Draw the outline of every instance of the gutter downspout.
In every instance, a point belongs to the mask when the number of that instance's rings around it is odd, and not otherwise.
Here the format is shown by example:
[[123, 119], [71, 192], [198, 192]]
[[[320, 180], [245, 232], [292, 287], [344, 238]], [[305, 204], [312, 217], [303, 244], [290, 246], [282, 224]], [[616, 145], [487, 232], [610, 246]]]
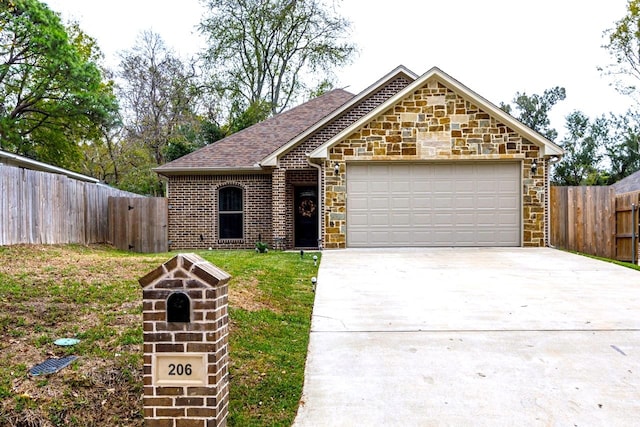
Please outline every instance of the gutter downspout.
[[306, 157], [308, 164], [318, 170], [318, 209], [319, 214], [318, 225], [318, 249], [322, 250], [323, 237], [322, 232], [322, 225], [324, 220], [323, 201], [324, 196], [322, 185], [322, 169], [321, 165], [312, 162], [307, 152]]
[[551, 227], [550, 223], [551, 217], [550, 208], [551, 178], [551, 166], [561, 160], [561, 156], [554, 155], [549, 158], [547, 164], [547, 187], [548, 191], [547, 202], [547, 210], [546, 208], [547, 216], [547, 221], [546, 228], [548, 247], [555, 249], [557, 248], [551, 244]]

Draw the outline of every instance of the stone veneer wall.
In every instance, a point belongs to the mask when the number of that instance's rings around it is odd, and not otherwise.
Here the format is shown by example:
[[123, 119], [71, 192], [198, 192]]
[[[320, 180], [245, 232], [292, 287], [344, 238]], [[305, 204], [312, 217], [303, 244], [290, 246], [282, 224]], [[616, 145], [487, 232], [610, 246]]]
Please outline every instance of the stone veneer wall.
[[[512, 160], [521, 160], [523, 165], [522, 184], [523, 246], [544, 246], [546, 237], [546, 174], [547, 162], [539, 156], [539, 147], [523, 138], [514, 131], [436, 81], [432, 80], [426, 84], [331, 149], [324, 165], [326, 188], [324, 225], [325, 229], [325, 248], [346, 248], [346, 182], [348, 171], [347, 162], [365, 161]], [[538, 167], [535, 176], [531, 176], [531, 166], [533, 159], [537, 159]], [[333, 166], [337, 162], [340, 166], [340, 175], [334, 175]]]
[[544, 161], [543, 169], [544, 173], [543, 180], [544, 178], [544, 192], [545, 196], [544, 201], [544, 241], [541, 246], [550, 246], [550, 173], [551, 163], [549, 159], [543, 159]]
[[[375, 108], [408, 85], [410, 81], [405, 77], [399, 76], [390, 81], [378, 90], [356, 104], [332, 121], [311, 135], [279, 159], [279, 168], [274, 169], [273, 189], [272, 193], [273, 203], [273, 226], [274, 238], [284, 239], [286, 248], [292, 248], [294, 243], [293, 238], [294, 213], [293, 208], [293, 186], [297, 184], [317, 184], [317, 170], [311, 169], [307, 161], [307, 154]], [[314, 179], [300, 178], [300, 175], [290, 171], [306, 170], [302, 173], [314, 174]], [[323, 197], [324, 191], [324, 177], [322, 177], [321, 187], [318, 191], [319, 197]], [[325, 208], [324, 213], [328, 213]]]
[[[253, 249], [259, 237], [270, 246], [272, 246], [272, 216], [271, 195], [272, 189], [271, 176], [266, 174], [249, 174], [247, 175], [202, 175], [170, 177], [168, 193], [168, 234], [170, 250], [183, 249], [205, 249], [210, 247], [218, 249]], [[228, 185], [240, 186], [244, 191], [244, 239], [218, 240], [217, 217], [218, 189]]]

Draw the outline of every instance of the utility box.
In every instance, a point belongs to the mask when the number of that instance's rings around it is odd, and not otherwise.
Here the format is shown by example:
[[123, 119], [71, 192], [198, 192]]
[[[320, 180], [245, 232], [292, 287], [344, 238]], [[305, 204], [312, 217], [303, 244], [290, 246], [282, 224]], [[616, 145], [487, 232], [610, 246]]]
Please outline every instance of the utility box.
[[143, 288], [144, 370], [144, 407], [145, 425], [149, 427], [211, 427], [226, 426], [228, 406], [228, 283], [230, 276], [196, 254], [179, 254], [138, 280]]

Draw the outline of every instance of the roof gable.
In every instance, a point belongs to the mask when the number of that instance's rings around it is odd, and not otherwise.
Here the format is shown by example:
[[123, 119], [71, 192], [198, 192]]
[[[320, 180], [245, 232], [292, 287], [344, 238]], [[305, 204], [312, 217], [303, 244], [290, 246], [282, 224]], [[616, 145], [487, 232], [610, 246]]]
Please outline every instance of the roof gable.
[[541, 148], [541, 154], [549, 156], [560, 156], [564, 153], [560, 147], [537, 132], [522, 123], [487, 100], [436, 67], [434, 67], [421, 76], [412, 83], [382, 104], [324, 143], [311, 153], [308, 157], [320, 159], [327, 158], [328, 149], [358, 130], [415, 91], [433, 80], [445, 86], [466, 100], [473, 103], [490, 115], [511, 128], [528, 140]]
[[419, 77], [407, 68], [401, 65], [391, 71], [374, 83], [362, 91], [356, 96], [312, 126], [287, 143], [283, 145], [263, 159], [260, 163], [263, 166], [276, 166], [279, 158], [291, 150], [308, 137], [351, 108], [391, 81], [401, 76], [406, 77], [409, 81], [413, 81]]
[[309, 128], [326, 116], [354, 97], [354, 95], [342, 89], [336, 89], [325, 94], [236, 133], [155, 169], [156, 172], [165, 175], [237, 170], [260, 170], [259, 161]]

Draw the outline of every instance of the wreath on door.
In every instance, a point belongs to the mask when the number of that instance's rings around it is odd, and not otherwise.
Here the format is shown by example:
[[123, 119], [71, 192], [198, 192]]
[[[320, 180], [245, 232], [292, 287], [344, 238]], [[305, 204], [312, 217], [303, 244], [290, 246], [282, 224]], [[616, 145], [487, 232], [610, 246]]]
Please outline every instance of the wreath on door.
[[308, 218], [312, 217], [315, 212], [316, 208], [316, 205], [313, 200], [309, 199], [305, 199], [300, 202], [300, 204], [298, 210], [299, 214], [304, 217]]

